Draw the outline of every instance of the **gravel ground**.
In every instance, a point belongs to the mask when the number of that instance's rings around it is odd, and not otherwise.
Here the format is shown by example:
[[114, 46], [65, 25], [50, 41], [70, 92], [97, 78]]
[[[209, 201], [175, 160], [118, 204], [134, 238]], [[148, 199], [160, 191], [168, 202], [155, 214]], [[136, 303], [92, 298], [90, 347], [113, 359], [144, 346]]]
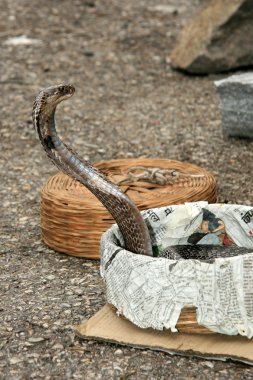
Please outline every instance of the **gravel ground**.
[[[50, 250], [40, 241], [39, 216], [39, 190], [48, 177], [56, 172], [39, 145], [31, 123], [31, 112], [34, 96], [41, 87], [66, 82], [74, 84], [77, 90], [73, 98], [59, 107], [58, 120], [63, 138], [86, 158], [97, 160], [137, 156], [162, 157], [191, 162], [206, 168], [218, 177], [220, 201], [253, 204], [251, 184], [253, 165], [253, 142], [237, 139], [228, 139], [222, 135], [218, 107], [218, 99], [213, 82], [227, 75], [196, 77], [173, 71], [170, 66], [168, 56], [183, 25], [203, 0], [138, 0], [117, 1], [87, 0], [60, 1], [2, 0], [0, 4], [0, 30], [1, 138], [0, 167], [2, 176], [0, 191], [2, 207], [0, 216], [1, 236], [1, 272], [0, 379], [183, 379], [187, 378], [210, 379], [253, 379], [253, 370], [247, 365], [199, 359], [192, 359], [155, 352], [90, 341], [83, 341], [74, 336], [72, 326], [93, 315], [105, 302], [105, 288], [99, 274], [99, 262], [70, 257]], [[25, 35], [33, 40], [24, 45], [12, 45], [10, 38]]]

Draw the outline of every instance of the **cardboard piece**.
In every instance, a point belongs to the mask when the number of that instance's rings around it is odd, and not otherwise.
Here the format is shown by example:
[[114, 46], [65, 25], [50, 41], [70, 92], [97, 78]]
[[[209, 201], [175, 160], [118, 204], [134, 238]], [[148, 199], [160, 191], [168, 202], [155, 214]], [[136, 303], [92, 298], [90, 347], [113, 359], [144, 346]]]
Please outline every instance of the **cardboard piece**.
[[158, 331], [151, 329], [141, 329], [122, 317], [118, 317], [115, 312], [107, 305], [106, 305], [91, 318], [76, 326], [75, 331], [78, 336], [84, 339], [94, 339], [99, 341], [103, 341], [142, 348], [148, 348], [152, 350], [158, 350], [174, 354], [189, 356], [201, 357], [210, 359], [223, 360], [229, 359], [253, 365], [253, 341], [244, 337], [238, 336], [227, 336], [220, 334], [192, 334], [172, 333], [169, 331]]

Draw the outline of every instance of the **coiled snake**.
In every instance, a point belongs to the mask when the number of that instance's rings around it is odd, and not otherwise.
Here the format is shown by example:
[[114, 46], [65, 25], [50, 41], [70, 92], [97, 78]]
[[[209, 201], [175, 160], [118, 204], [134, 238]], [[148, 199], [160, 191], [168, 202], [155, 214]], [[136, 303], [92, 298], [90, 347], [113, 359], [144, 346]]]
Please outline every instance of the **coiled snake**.
[[[97, 197], [110, 213], [118, 225], [125, 242], [125, 248], [132, 252], [145, 255], [153, 256], [151, 241], [147, 226], [135, 204], [130, 200], [128, 196], [121, 191], [119, 187], [108, 180], [105, 176], [76, 154], [64, 143], [60, 139], [57, 133], [55, 123], [55, 113], [57, 105], [61, 102], [71, 97], [75, 93], [75, 88], [70, 85], [59, 85], [46, 88], [39, 92], [35, 100], [32, 114], [34, 127], [36, 129], [41, 143], [48, 156], [59, 169], [75, 179], [85, 186]], [[208, 253], [207, 249], [203, 247], [203, 253], [201, 247], [197, 248], [198, 254], [196, 257], [196, 249], [190, 250], [189, 246], [175, 247], [168, 247], [160, 256], [172, 259], [189, 258], [198, 258], [203, 260], [233, 255], [233, 249], [237, 252], [234, 254], [246, 253], [250, 250], [230, 247], [228, 254], [225, 253], [226, 250], [224, 246], [219, 254], [217, 251]]]

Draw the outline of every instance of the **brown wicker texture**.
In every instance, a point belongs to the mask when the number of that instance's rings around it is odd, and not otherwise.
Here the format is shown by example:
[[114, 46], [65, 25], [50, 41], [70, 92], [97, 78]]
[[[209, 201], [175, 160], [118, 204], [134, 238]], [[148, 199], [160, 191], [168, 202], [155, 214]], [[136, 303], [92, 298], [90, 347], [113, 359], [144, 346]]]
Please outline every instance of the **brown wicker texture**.
[[[42, 238], [47, 245], [57, 251], [63, 252], [74, 256], [99, 259], [100, 239], [102, 233], [115, 222], [102, 204], [83, 186], [61, 172], [48, 179], [41, 192], [41, 222]], [[204, 169], [192, 164], [163, 159], [140, 158], [106, 161], [93, 165], [107, 174], [111, 181], [117, 183], [126, 178], [126, 174], [129, 168], [139, 166], [150, 168], [157, 168], [173, 170], [183, 174], [199, 175], [196, 177], [179, 177], [175, 183], [163, 186], [151, 183], [137, 181], [119, 185], [122, 189], [133, 200], [140, 210], [150, 208], [183, 203], [189, 201], [207, 200], [211, 203], [216, 201], [216, 182], [213, 176]]]
[[[204, 326], [199, 325], [197, 322], [196, 315], [196, 308], [194, 307], [184, 307], [181, 312], [180, 316], [176, 325], [178, 332], [183, 333], [205, 334], [219, 334], [210, 330]], [[113, 305], [109, 304], [110, 308], [115, 312], [117, 312], [117, 308]], [[120, 317], [124, 319], [128, 319], [122, 314], [120, 314]]]

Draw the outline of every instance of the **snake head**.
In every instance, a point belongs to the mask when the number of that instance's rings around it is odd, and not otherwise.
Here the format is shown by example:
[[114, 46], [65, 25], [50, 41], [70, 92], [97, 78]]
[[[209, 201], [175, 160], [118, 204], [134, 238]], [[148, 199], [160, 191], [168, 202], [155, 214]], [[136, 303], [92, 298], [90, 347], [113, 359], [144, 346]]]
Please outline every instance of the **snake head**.
[[43, 89], [41, 93], [44, 102], [48, 105], [56, 106], [57, 104], [73, 95], [75, 91], [75, 88], [71, 85], [65, 85], [61, 84], [59, 85], [53, 86]]
[[43, 123], [43, 120], [48, 120], [50, 116], [54, 113], [57, 105], [62, 101], [67, 99], [73, 95], [75, 91], [75, 89], [72, 85], [66, 84], [67, 85], [62, 84], [58, 85], [45, 88], [39, 92], [35, 99], [32, 116], [34, 125], [37, 130], [39, 129], [39, 123]]

